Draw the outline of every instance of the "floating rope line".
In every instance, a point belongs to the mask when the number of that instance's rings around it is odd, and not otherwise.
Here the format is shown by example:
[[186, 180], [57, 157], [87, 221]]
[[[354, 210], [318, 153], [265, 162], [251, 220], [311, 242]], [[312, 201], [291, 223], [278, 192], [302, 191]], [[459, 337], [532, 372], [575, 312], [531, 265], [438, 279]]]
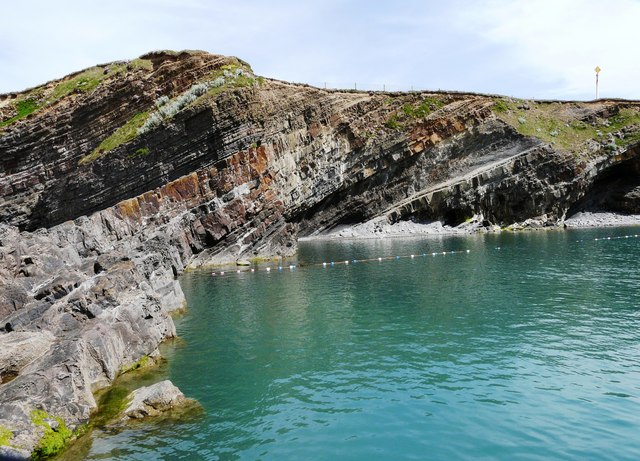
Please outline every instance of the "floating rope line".
[[[373, 258], [345, 260], [333, 261], [326, 261], [321, 263], [303, 264], [296, 265], [292, 264], [287, 266], [277, 265], [279, 266], [268, 266], [264, 269], [252, 268], [249, 270], [242, 270], [238, 269], [234, 272], [238, 274], [242, 273], [269, 272], [276, 269], [280, 272], [285, 270], [294, 271], [299, 267], [321, 267], [325, 268], [340, 265], [344, 266], [365, 263], [405, 259], [414, 259], [418, 257], [426, 258], [439, 256], [469, 254], [472, 250], [466, 249], [467, 250], [434, 252], [417, 254], [389, 256]], [[223, 276], [227, 273], [225, 271], [211, 272], [212, 276]]]
[[586, 241], [604, 241], [617, 240], [633, 238], [639, 238], [640, 234], [630, 234], [628, 235], [617, 236], [611, 237], [612, 236], [606, 237], [599, 237], [591, 239], [586, 239], [576, 240], [576, 243], [582, 243]]

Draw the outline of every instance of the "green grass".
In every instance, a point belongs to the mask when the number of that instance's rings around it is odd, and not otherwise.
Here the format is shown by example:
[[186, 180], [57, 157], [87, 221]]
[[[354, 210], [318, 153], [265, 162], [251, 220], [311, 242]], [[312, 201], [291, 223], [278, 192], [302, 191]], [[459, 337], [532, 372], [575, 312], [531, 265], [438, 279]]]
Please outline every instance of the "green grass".
[[101, 142], [99, 146], [94, 149], [91, 153], [81, 158], [79, 164], [86, 164], [91, 162], [122, 145], [134, 139], [137, 135], [137, 129], [143, 125], [149, 114], [149, 112], [143, 112], [137, 114], [119, 128], [112, 134]]
[[131, 69], [133, 70], [142, 69], [149, 70], [153, 70], [153, 64], [151, 60], [149, 60], [137, 58], [129, 62], [127, 66]]
[[628, 108], [626, 109], [622, 109], [615, 115], [609, 119], [610, 127], [607, 127], [607, 132], [615, 132], [623, 129], [627, 127], [636, 126], [637, 124], [637, 129], [633, 133], [625, 135], [624, 139], [616, 138], [616, 144], [622, 147], [625, 147], [640, 141], [640, 111]]
[[16, 115], [4, 121], [0, 122], [0, 127], [8, 126], [16, 121], [20, 120], [26, 117], [37, 110], [40, 107], [37, 101], [31, 98], [19, 100], [15, 103], [15, 108], [17, 113]]
[[234, 87], [242, 88], [245, 87], [251, 87], [255, 85], [256, 80], [252, 77], [248, 75], [244, 74], [235, 78], [231, 83]]
[[[638, 129], [624, 138], [615, 140], [616, 145], [624, 147], [640, 140], [640, 112], [632, 108], [623, 108], [615, 115], [608, 119], [609, 127], [600, 120], [594, 125], [566, 115], [566, 105], [561, 103], [529, 103], [529, 111], [522, 108], [522, 101], [502, 99], [496, 100], [492, 108], [496, 116], [513, 127], [522, 135], [534, 137], [551, 144], [562, 150], [575, 153], [582, 152], [586, 149], [585, 145], [589, 140], [606, 141], [608, 134], [617, 132], [627, 127], [638, 125]], [[603, 136], [598, 136], [599, 131]]]
[[493, 110], [498, 113], [504, 113], [508, 111], [509, 107], [506, 102], [502, 99], [496, 99], [493, 106]]
[[407, 103], [402, 106], [402, 112], [407, 118], [411, 119], [424, 118], [431, 114], [432, 112], [441, 108], [446, 104], [438, 98], [430, 97], [426, 98], [422, 99], [418, 105], [411, 104]]
[[14, 106], [16, 114], [10, 118], [0, 122], [0, 128], [10, 125], [17, 121], [23, 119], [45, 106], [54, 104], [60, 100], [73, 93], [87, 93], [94, 90], [106, 79], [127, 71], [140, 69], [151, 70], [153, 69], [152, 61], [138, 58], [126, 63], [109, 65], [107, 74], [105, 72], [106, 68], [100, 67], [95, 67], [88, 69], [73, 77], [67, 80], [59, 82], [53, 89], [48, 89], [44, 86], [38, 88], [30, 91], [19, 100], [15, 102]]
[[0, 425], [0, 446], [8, 446], [10, 441], [13, 436], [13, 432], [11, 430], [4, 426]]
[[203, 80], [212, 81], [220, 77], [224, 77], [225, 71], [233, 73], [238, 69], [242, 69], [244, 73], [236, 77], [225, 77], [225, 81], [223, 85], [210, 88], [205, 95], [201, 96], [199, 99], [191, 104], [194, 105], [199, 101], [206, 100], [210, 101], [218, 96], [222, 93], [232, 88], [245, 88], [264, 85], [265, 81], [264, 77], [253, 75], [251, 68], [235, 59], [228, 64], [222, 66], [210, 72]]
[[[61, 451], [72, 436], [72, 431], [68, 429], [63, 419], [59, 417], [53, 417], [43, 410], [34, 410], [31, 414], [32, 421], [35, 425], [44, 428], [44, 434], [33, 451], [32, 458], [37, 460], [47, 458], [55, 455]], [[55, 429], [45, 420], [54, 420], [59, 424]]]
[[47, 98], [47, 103], [51, 104], [74, 92], [89, 92], [94, 90], [105, 78], [109, 74], [105, 74], [102, 67], [92, 67], [68, 80], [61, 82], [56, 86], [51, 94]]

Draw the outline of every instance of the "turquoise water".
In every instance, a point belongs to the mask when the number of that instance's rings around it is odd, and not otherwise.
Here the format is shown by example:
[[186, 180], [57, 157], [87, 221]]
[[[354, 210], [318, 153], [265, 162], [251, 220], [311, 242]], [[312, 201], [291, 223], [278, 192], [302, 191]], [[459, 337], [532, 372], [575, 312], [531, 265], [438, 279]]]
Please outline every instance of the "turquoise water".
[[[537, 232], [463, 237], [301, 244], [299, 259], [306, 267], [211, 277], [208, 273], [188, 273], [180, 279], [191, 309], [176, 325], [184, 343], [173, 351], [167, 374], [186, 395], [199, 399], [207, 413], [202, 418], [178, 424], [154, 424], [95, 439], [87, 459], [324, 460], [546, 460], [551, 459], [640, 460], [640, 237], [594, 241], [595, 237], [631, 235], [640, 228], [623, 229]], [[413, 254], [417, 256], [323, 267], [317, 263]], [[443, 251], [461, 253], [432, 256]]]

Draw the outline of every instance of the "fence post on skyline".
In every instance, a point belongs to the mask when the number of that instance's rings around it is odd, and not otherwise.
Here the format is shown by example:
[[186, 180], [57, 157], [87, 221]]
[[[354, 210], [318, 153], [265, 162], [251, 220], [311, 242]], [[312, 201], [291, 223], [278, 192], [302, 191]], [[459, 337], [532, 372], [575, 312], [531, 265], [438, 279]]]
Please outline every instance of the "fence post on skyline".
[[602, 69], [598, 66], [597, 65], [595, 69], [594, 69], [596, 73], [596, 100], [598, 99], [599, 95], [599, 87], [598, 89], [599, 83], [599, 73], [601, 70]]

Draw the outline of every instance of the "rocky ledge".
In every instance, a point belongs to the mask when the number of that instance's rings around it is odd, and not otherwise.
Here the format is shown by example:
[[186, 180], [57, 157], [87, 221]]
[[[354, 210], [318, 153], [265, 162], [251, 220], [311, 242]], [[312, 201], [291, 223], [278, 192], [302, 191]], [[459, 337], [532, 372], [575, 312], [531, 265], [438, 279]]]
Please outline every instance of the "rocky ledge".
[[452, 228], [471, 221], [478, 228], [494, 229], [509, 226], [558, 226], [577, 212], [640, 213], [640, 102], [605, 100], [589, 102], [526, 101], [494, 96], [446, 92], [374, 93], [318, 89], [259, 77], [240, 59], [199, 52], [154, 52], [133, 61], [101, 65], [27, 91], [0, 96], [0, 444], [17, 453], [43, 453], [42, 442], [53, 431], [67, 441], [77, 427], [88, 421], [96, 407], [94, 391], [111, 384], [117, 375], [156, 351], [160, 342], [176, 334], [170, 313], [186, 303], [176, 277], [188, 266], [197, 267], [256, 257], [285, 257], [295, 254], [297, 239], [350, 228], [382, 233], [413, 226], [405, 222], [432, 222], [430, 229]]

